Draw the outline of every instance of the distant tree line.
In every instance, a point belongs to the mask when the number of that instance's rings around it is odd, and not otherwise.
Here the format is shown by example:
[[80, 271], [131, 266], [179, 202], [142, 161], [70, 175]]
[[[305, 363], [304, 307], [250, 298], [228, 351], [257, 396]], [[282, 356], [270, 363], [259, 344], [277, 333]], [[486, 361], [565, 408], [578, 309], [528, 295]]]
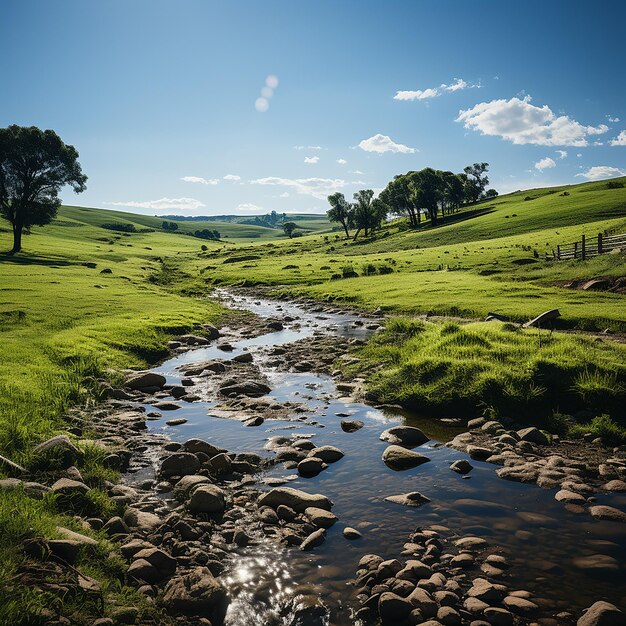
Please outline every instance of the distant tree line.
[[221, 237], [220, 232], [217, 230], [202, 229], [204, 230], [197, 230], [192, 234], [198, 238], [212, 240], [219, 240]]
[[349, 203], [342, 193], [338, 192], [327, 197], [331, 208], [326, 212], [329, 220], [340, 224], [348, 238], [351, 230], [355, 230], [354, 240], [362, 231], [365, 237], [376, 231], [390, 215], [406, 217], [411, 227], [416, 228], [421, 226], [423, 220], [435, 227], [446, 216], [457, 212], [460, 208], [498, 195], [495, 189], [486, 189], [489, 182], [488, 175], [488, 163], [475, 163], [465, 168], [460, 174], [428, 168], [396, 176], [375, 199], [373, 190], [361, 190], [353, 195], [354, 203]]
[[253, 216], [253, 217], [239, 221], [241, 224], [262, 226], [272, 228], [281, 228], [285, 222], [286, 218], [286, 213], [279, 214], [273, 210], [269, 214]]
[[109, 223], [104, 223], [99, 226], [105, 229], [119, 232], [132, 233], [136, 233], [137, 231], [136, 227], [130, 223], [124, 223], [113, 222]]

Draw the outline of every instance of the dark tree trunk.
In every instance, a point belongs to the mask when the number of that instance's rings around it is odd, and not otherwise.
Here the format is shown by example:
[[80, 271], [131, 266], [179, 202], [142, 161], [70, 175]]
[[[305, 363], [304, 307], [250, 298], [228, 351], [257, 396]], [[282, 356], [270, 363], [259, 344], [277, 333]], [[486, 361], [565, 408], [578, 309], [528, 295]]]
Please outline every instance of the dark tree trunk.
[[342, 224], [344, 228], [346, 236], [346, 239], [349, 239], [349, 231], [348, 226], [346, 221], [343, 221]]
[[13, 248], [9, 254], [13, 255], [21, 251], [22, 225], [13, 224], [13, 240], [14, 238]]
[[361, 229], [362, 228], [358, 228], [356, 232], [353, 240], [355, 241], [357, 239], [359, 232], [360, 234]]

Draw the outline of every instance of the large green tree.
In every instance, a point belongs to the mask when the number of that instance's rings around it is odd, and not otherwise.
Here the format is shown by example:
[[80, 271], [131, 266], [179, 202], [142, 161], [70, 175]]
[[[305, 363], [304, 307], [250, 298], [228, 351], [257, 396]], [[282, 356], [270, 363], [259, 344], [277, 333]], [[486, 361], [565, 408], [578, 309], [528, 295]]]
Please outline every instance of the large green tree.
[[480, 199], [489, 183], [489, 180], [486, 174], [488, 170], [489, 164], [485, 162], [480, 163], [475, 163], [472, 165], [464, 168], [464, 172], [467, 176], [466, 193], [468, 201], [475, 202]]
[[328, 196], [328, 201], [331, 207], [327, 212], [327, 216], [330, 221], [340, 223], [345, 231], [346, 239], [349, 238], [349, 225], [351, 206], [346, 200], [344, 194], [337, 192]]
[[53, 130], [43, 131], [36, 127], [11, 126], [0, 129], [0, 215], [12, 223], [13, 235], [13, 247], [10, 254], [17, 254], [21, 249], [22, 231], [36, 225], [42, 226], [50, 223], [55, 216], [61, 203], [58, 194], [62, 187], [69, 184], [77, 194], [85, 190], [87, 177], [83, 174], [78, 159], [78, 153], [73, 146], [65, 144]]
[[370, 189], [357, 191], [353, 196], [355, 202], [352, 210], [350, 214], [351, 224], [357, 229], [354, 237], [355, 241], [362, 229], [366, 237], [372, 232], [381, 226], [387, 215], [388, 206], [379, 198], [374, 199], [374, 191]]

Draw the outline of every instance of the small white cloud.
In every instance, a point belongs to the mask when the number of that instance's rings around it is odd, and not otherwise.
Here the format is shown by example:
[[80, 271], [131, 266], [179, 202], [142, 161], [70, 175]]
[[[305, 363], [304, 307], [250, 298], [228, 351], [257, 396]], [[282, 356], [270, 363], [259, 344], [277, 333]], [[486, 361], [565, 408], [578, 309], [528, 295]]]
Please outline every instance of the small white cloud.
[[620, 122], [620, 118], [616, 116], [606, 115], [607, 120], [611, 123], [616, 123]]
[[253, 184], [276, 186], [281, 186], [290, 188], [296, 193], [300, 195], [309, 195], [320, 200], [326, 200], [327, 196], [346, 187], [349, 183], [345, 180], [341, 179], [309, 178], [297, 179], [292, 179], [280, 177], [267, 177], [250, 181]]
[[317, 156], [313, 156], [311, 157], [305, 157], [304, 159], [304, 163], [309, 164], [317, 164], [319, 161], [319, 157]]
[[559, 156], [560, 159], [564, 159], [568, 156], [568, 152], [565, 150], [559, 150], [555, 151], [559, 154]]
[[611, 146], [626, 146], [626, 130], [622, 130], [615, 139], [614, 139], [609, 142]]
[[534, 164], [535, 169], [541, 171], [552, 168], [556, 167], [555, 161], [551, 158], [545, 157]]
[[508, 100], [503, 99], [480, 103], [469, 109], [460, 111], [456, 121], [463, 122], [465, 128], [479, 131], [482, 135], [498, 136], [518, 145], [531, 144], [549, 146], [570, 146], [583, 147], [588, 145], [587, 136], [607, 133], [608, 127], [602, 123], [597, 127], [585, 126], [565, 115], [557, 116], [546, 104], [540, 107], [532, 105], [530, 96], [526, 96], [521, 99], [516, 96]]
[[219, 181], [218, 179], [206, 179], [202, 177], [192, 176], [185, 176], [180, 179], [186, 182], [201, 184], [208, 185], [217, 185]]
[[356, 175], [362, 175], [365, 173], [359, 170], [352, 170], [348, 172]]
[[259, 112], [266, 112], [269, 108], [269, 103], [268, 99], [263, 97], [259, 97], [255, 102], [255, 109]]
[[341, 165], [343, 165], [347, 164], [347, 160], [340, 158], [341, 159], [337, 159], [336, 162]]
[[264, 210], [263, 208], [257, 205], [250, 203], [241, 203], [232, 210], [237, 211], [258, 211], [263, 212]]
[[157, 200], [147, 201], [135, 201], [111, 202], [105, 203], [115, 206], [122, 206], [158, 210], [170, 209], [187, 210], [192, 211], [205, 206], [203, 203], [196, 199], [190, 198], [167, 198], [165, 197]]
[[581, 158], [583, 156], [582, 153], [577, 153], [577, 158]]
[[322, 146], [316, 145], [305, 146], [303, 145], [297, 145], [292, 147], [295, 150], [323, 150]]
[[238, 175], [228, 174], [223, 177], [224, 180], [237, 181], [238, 181], [242, 178]]
[[589, 180], [593, 181], [626, 175], [626, 172], [618, 168], [610, 166], [594, 166], [582, 173], [576, 174], [576, 176], [583, 177]]
[[279, 197], [284, 198], [290, 197], [290, 194], [288, 192], [284, 192], [280, 194]]
[[407, 146], [403, 144], [396, 143], [388, 136], [383, 135], [379, 133], [367, 139], [362, 140], [358, 145], [358, 147], [367, 152], [372, 152], [381, 154], [386, 152], [399, 153], [404, 153], [408, 154], [416, 152], [416, 149]]
[[271, 74], [266, 77], [266, 81], [265, 82], [267, 87], [271, 88], [272, 90], [276, 89], [279, 83], [279, 80], [277, 76]]
[[459, 78], [455, 78], [453, 83], [449, 84], [444, 83], [437, 87], [420, 90], [415, 90], [397, 91], [394, 97], [395, 100], [404, 101], [425, 100], [437, 97], [446, 92], [454, 92], [466, 89], [475, 88], [479, 88], [480, 84], [469, 84], [464, 80]]

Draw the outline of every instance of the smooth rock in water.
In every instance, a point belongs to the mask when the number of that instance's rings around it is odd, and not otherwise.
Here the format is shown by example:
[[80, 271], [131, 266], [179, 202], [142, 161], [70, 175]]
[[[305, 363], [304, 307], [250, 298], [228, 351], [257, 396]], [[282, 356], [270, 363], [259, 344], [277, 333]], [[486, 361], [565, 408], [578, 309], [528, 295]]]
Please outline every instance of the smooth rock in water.
[[410, 447], [422, 445], [430, 439], [418, 428], [409, 426], [396, 426], [383, 431], [380, 436], [380, 439], [389, 443]]
[[619, 569], [619, 562], [614, 558], [608, 555], [602, 554], [594, 554], [586, 556], [578, 557], [573, 559], [573, 563], [577, 568], [591, 572], [596, 571], [600, 573], [605, 572], [613, 571], [617, 572]]
[[489, 624], [493, 626], [512, 626], [513, 622], [513, 616], [511, 612], [505, 609], [497, 607], [489, 607], [484, 610], [483, 614]]
[[417, 507], [422, 505], [431, 501], [430, 499], [419, 492], [411, 492], [409, 493], [389, 496], [385, 498], [385, 502], [386, 501], [406, 506]]
[[430, 461], [429, 458], [421, 454], [397, 445], [389, 445], [382, 454], [382, 459], [385, 464], [392, 469], [399, 471], [409, 469]]
[[208, 462], [207, 465], [212, 474], [217, 475], [221, 475], [230, 474], [232, 471], [232, 461], [230, 457], [225, 453], [219, 453], [211, 458]]
[[315, 457], [307, 457], [298, 463], [297, 467], [299, 474], [306, 476], [311, 476], [319, 474], [319, 473], [328, 466], [319, 458]]
[[314, 595], [303, 595], [296, 592], [297, 594], [291, 605], [292, 616], [288, 626], [326, 626], [328, 622], [328, 617], [329, 611], [318, 596]]
[[540, 445], [549, 445], [550, 442], [547, 436], [541, 431], [535, 427], [529, 427], [524, 429], [518, 430], [517, 433], [521, 441], [526, 441]]
[[258, 500], [258, 506], [269, 506], [276, 509], [281, 505], [288, 507], [299, 513], [303, 513], [308, 507], [313, 507], [330, 510], [332, 506], [331, 502], [326, 496], [319, 494], [312, 494], [299, 490], [287, 487], [277, 487], [261, 495]]
[[211, 484], [211, 481], [208, 477], [200, 475], [187, 475], [180, 479], [174, 486], [173, 492], [176, 497], [180, 499], [183, 499], [188, 496], [193, 489], [202, 484]]
[[450, 465], [450, 469], [455, 472], [461, 474], [466, 474], [470, 472], [474, 467], [465, 459], [461, 459], [456, 461]]
[[253, 360], [252, 354], [248, 352], [245, 352], [231, 359], [235, 362], [242, 363], [251, 363]]
[[391, 592], [385, 592], [380, 595], [378, 603], [378, 610], [382, 625], [395, 625], [407, 618], [413, 609], [413, 606], [409, 600]]
[[602, 490], [613, 492], [622, 492], [626, 491], [626, 482], [622, 480], [616, 479], [608, 482], [602, 486]]
[[471, 458], [477, 460], [486, 461], [489, 457], [493, 455], [493, 450], [489, 448], [480, 446], [472, 445], [468, 445], [466, 450]]
[[200, 468], [200, 462], [196, 455], [189, 452], [177, 452], [165, 458], [162, 463], [160, 472], [162, 477], [166, 478], [170, 476], [182, 476], [190, 474], [195, 474]]
[[524, 598], [509, 595], [502, 600], [502, 604], [513, 613], [523, 616], [528, 616], [537, 612], [539, 607], [533, 602]]
[[251, 418], [244, 420], [244, 423], [246, 427], [254, 427], [262, 425], [264, 422], [264, 418], [261, 416], [256, 416]]
[[626, 513], [613, 507], [602, 505], [591, 506], [590, 511], [591, 515], [596, 519], [617, 522], [626, 523]]
[[166, 411], [172, 411], [177, 410], [181, 408], [181, 406], [174, 402], [163, 401], [159, 402], [156, 402], [152, 405], [156, 408]]
[[242, 381], [223, 386], [219, 389], [222, 394], [227, 395], [233, 394], [254, 397], [260, 397], [270, 392], [271, 388], [263, 383], [252, 381]]
[[326, 531], [324, 528], [320, 528], [312, 533], [301, 543], [300, 548], [303, 551], [308, 551], [320, 545], [325, 541]]
[[577, 620], [577, 626], [626, 626], [626, 615], [614, 605], [604, 601], [598, 601], [588, 608], [581, 617]]
[[196, 567], [184, 575], [171, 579], [165, 588], [161, 601], [164, 607], [171, 611], [191, 615], [199, 615], [210, 618], [211, 623], [219, 624], [223, 622], [228, 605], [227, 595], [221, 584], [216, 580], [207, 567]]
[[126, 386], [135, 390], [140, 390], [147, 387], [159, 387], [161, 390], [166, 383], [166, 378], [160, 374], [152, 372], [141, 372], [139, 373], [129, 375], [126, 380]]
[[330, 528], [339, 518], [331, 512], [317, 507], [309, 507], [305, 509], [304, 513], [311, 523], [320, 528]]
[[572, 504], [583, 505], [587, 502], [585, 498], [581, 495], [572, 491], [565, 489], [560, 489], [555, 495], [555, 499], [560, 502], [563, 502], [567, 504]]
[[166, 425], [171, 426], [175, 426], [185, 424], [188, 420], [185, 418], [175, 418], [177, 419], [173, 419], [166, 421]]
[[455, 545], [461, 549], [470, 550], [478, 549], [486, 547], [488, 544], [486, 540], [482, 538], [469, 536], [471, 537], [464, 537], [455, 541]]
[[346, 527], [343, 531], [343, 535], [346, 539], [350, 540], [354, 540], [358, 539], [362, 537], [362, 534], [357, 530], [351, 527]]
[[343, 419], [341, 422], [341, 427], [344, 432], [350, 433], [355, 432], [362, 428], [365, 424], [361, 420], [353, 419]]
[[333, 463], [343, 458], [344, 454], [340, 449], [334, 446], [328, 445], [317, 447], [309, 452], [308, 457], [315, 457], [320, 459], [326, 463]]
[[224, 512], [225, 508], [225, 495], [222, 489], [214, 485], [200, 485], [194, 490], [188, 503], [189, 510], [195, 513], [199, 513], [220, 514]]
[[202, 452], [208, 456], [212, 457], [222, 452], [225, 452], [225, 450], [200, 439], [191, 439], [182, 444], [182, 451], [194, 454]]

